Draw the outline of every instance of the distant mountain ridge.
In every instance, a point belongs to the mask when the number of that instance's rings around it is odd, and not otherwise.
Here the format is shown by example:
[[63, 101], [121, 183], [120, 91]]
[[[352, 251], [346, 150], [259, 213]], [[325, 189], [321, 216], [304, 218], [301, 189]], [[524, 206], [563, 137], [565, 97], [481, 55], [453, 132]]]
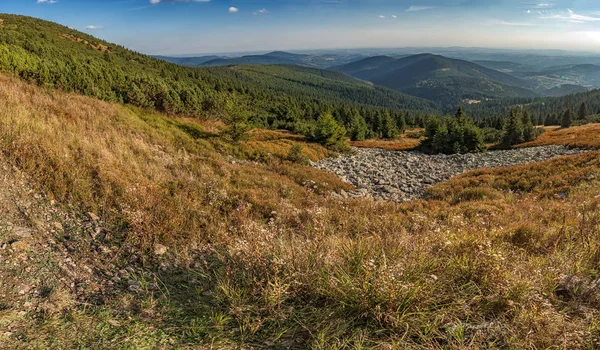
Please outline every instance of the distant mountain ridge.
[[376, 56], [347, 64], [330, 68], [379, 85], [411, 94], [416, 96], [449, 104], [459, 102], [465, 99], [482, 99], [506, 97], [532, 97], [537, 95], [528, 89], [531, 83], [517, 77], [475, 64], [476, 63], [425, 53], [397, 59], [387, 56]]
[[358, 54], [349, 55], [333, 54], [299, 54], [280, 51], [274, 51], [264, 54], [246, 55], [239, 57], [206, 56], [192, 57], [181, 57], [153, 56], [156, 58], [172, 63], [189, 66], [222, 66], [245, 65], [295, 65], [316, 68], [328, 68], [335, 65], [345, 64], [366, 57]]

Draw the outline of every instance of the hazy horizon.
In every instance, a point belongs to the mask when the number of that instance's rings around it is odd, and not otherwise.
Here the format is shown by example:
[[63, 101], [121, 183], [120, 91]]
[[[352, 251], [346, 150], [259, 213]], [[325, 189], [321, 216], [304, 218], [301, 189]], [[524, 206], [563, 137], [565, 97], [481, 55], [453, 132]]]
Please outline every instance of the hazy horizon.
[[372, 49], [449, 47], [474, 47], [494, 49], [521, 50], [529, 49], [542, 50], [554, 49], [600, 53], [600, 5], [590, 0], [543, 1], [502, 0], [491, 3], [479, 0], [415, 0], [409, 1], [367, 0], [250, 0], [122, 0], [99, 3], [82, 0], [9, 0], [0, 6], [0, 12], [16, 13], [54, 21], [144, 53], [156, 55], [193, 55], [219, 53], [249, 53], [253, 52], [358, 49]]
[[208, 52], [184, 53], [176, 53], [164, 55], [158, 54], [149, 54], [155, 56], [176, 57], [185, 58], [201, 56], [224, 56], [237, 57], [247, 55], [258, 55], [267, 54], [273, 52], [285, 52], [299, 54], [309, 54], [314, 53], [325, 54], [329, 53], [333, 54], [345, 51], [354, 52], [377, 51], [389, 51], [389, 53], [382, 53], [382, 55], [391, 54], [395, 51], [413, 50], [410, 54], [424, 54], [428, 53], [435, 54], [436, 50], [454, 50], [467, 52], [471, 51], [480, 53], [484, 50], [489, 50], [490, 52], [521, 53], [541, 54], [554, 52], [563, 54], [567, 56], [571, 54], [582, 55], [600, 55], [600, 51], [572, 50], [566, 50], [558, 48], [540, 49], [524, 49], [505, 47], [490, 47], [440, 46], [429, 46], [417, 47], [419, 46], [401, 47], [363, 47], [331, 48], [283, 49], [275, 49], [251, 51]]

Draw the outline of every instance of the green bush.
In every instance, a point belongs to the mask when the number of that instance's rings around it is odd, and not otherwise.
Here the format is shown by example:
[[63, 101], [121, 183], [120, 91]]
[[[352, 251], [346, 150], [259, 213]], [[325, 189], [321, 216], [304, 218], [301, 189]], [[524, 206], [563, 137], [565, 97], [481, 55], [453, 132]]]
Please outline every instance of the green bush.
[[287, 160], [291, 161], [292, 162], [300, 164], [307, 165], [311, 162], [308, 156], [303, 152], [303, 148], [301, 144], [295, 144], [295, 145], [291, 147], [287, 156]]
[[486, 148], [482, 131], [475, 125], [472, 119], [463, 114], [462, 107], [459, 107], [454, 118], [445, 118], [443, 121], [432, 119], [428, 121], [425, 132], [427, 138], [421, 143], [421, 148], [424, 152], [436, 154], [437, 153], [451, 154], [460, 153], [471, 153], [484, 152]]
[[483, 135], [484, 141], [487, 145], [487, 143], [493, 144], [498, 143], [502, 140], [503, 132], [502, 130], [499, 130], [495, 128], [487, 127], [482, 129], [481, 128]]

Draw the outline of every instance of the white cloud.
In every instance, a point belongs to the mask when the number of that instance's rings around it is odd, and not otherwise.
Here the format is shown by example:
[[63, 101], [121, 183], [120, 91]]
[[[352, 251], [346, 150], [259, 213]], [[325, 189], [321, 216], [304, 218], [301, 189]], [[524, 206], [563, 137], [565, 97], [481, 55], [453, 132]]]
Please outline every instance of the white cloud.
[[530, 10], [526, 10], [525, 13], [530, 14], [533, 12]]
[[379, 18], [383, 19], [387, 18], [383, 15], [380, 15]]
[[418, 11], [422, 11], [431, 9], [435, 8], [432, 6], [411, 6], [405, 10], [408, 12]]
[[554, 6], [554, 3], [537, 3], [539, 4], [535, 4], [533, 7], [538, 9], [551, 8]]
[[87, 30], [95, 30], [104, 29], [104, 26], [89, 25], [84, 28]]
[[395, 15], [390, 16], [395, 19], [398, 17]]
[[268, 13], [268, 10], [264, 8], [263, 9], [256, 11], [252, 13], [254, 15]]
[[600, 21], [600, 17], [595, 17], [584, 15], [577, 14], [569, 8], [566, 13], [558, 13], [540, 12], [540, 19], [551, 19], [564, 20], [573, 23], [580, 23]]
[[228, 13], [236, 13], [240, 10], [238, 8], [234, 7], [230, 7], [228, 11], [230, 12]]
[[37, 0], [36, 4], [55, 4], [59, 1], [55, 0]]

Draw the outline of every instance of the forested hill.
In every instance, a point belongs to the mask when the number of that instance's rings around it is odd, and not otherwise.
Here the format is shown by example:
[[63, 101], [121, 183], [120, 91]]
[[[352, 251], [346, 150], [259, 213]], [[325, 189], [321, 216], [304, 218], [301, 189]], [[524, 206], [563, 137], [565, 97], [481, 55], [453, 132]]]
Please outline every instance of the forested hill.
[[508, 97], [533, 97], [537, 95], [528, 89], [528, 82], [504, 73], [483, 67], [471, 62], [448, 58], [443, 56], [428, 54], [420, 54], [397, 59], [385, 56], [372, 57], [345, 65], [330, 68], [377, 84], [416, 96], [440, 102], [446, 107], [454, 108], [457, 104], [469, 99], [481, 100]]
[[435, 113], [438, 107], [436, 103], [409, 96], [393, 90], [371, 86], [341, 73], [288, 66], [205, 67], [199, 68], [183, 67], [144, 55], [55, 23], [24, 16], [0, 14], [3, 23], [0, 27], [0, 71], [7, 72], [40, 85], [75, 92], [109, 101], [128, 103], [138, 106], [153, 108], [171, 114], [182, 114], [207, 118], [221, 116], [232, 112], [232, 108], [251, 115], [251, 119], [272, 127], [282, 127], [294, 130], [306, 128], [320, 113], [329, 112], [341, 118], [358, 114], [369, 122], [373, 115], [384, 113], [399, 115], [402, 110], [423, 113]]
[[465, 105], [464, 108], [466, 113], [476, 118], [480, 118], [500, 116], [506, 116], [511, 106], [521, 106], [527, 109], [532, 115], [532, 117], [543, 118], [559, 115], [568, 109], [575, 111], [584, 103], [590, 114], [600, 114], [600, 90], [592, 90], [584, 92], [559, 97], [525, 98], [499, 99], [497, 100], [485, 101], [479, 104]]

